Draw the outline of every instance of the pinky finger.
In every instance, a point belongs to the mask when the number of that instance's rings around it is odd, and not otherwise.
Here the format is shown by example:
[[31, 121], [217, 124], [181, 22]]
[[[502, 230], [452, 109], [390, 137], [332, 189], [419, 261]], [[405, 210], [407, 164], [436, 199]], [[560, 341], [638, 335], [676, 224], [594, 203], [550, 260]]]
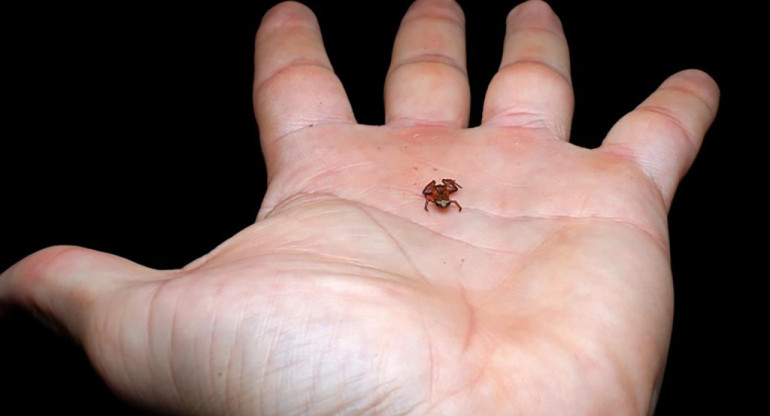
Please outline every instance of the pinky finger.
[[719, 99], [719, 90], [714, 80], [702, 71], [694, 70], [686, 70], [671, 76], [649, 97], [637, 108], [619, 120], [611, 130], [599, 150], [618, 155], [635, 163], [655, 182], [669, 207], [680, 180], [690, 167], [701, 145], [704, 136], [716, 115]]

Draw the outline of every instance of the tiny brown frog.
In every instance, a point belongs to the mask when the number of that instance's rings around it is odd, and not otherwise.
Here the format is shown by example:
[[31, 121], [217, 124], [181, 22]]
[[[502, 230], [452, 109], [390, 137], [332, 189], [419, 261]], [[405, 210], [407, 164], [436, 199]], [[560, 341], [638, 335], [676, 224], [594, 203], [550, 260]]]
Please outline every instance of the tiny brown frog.
[[460, 212], [462, 208], [456, 200], [449, 199], [449, 195], [457, 191], [461, 186], [452, 179], [442, 179], [442, 184], [437, 185], [435, 180], [431, 181], [424, 189], [423, 194], [426, 199], [424, 209], [428, 212], [428, 203], [432, 202], [437, 206], [443, 209], [448, 207], [453, 203], [458, 207]]

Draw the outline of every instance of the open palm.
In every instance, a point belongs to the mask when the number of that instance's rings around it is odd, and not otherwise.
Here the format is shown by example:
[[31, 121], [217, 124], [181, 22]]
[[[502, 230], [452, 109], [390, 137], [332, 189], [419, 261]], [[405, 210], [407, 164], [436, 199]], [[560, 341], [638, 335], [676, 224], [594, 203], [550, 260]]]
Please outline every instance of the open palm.
[[[465, 70], [463, 18], [458, 6], [449, 0], [418, 0], [407, 13], [397, 38], [386, 86], [386, 126], [357, 125], [342, 87], [330, 68], [313, 13], [297, 3], [282, 3], [267, 14], [257, 35], [255, 105], [270, 182], [257, 222], [183, 270], [155, 271], [110, 255], [73, 247], [52, 247], [26, 258], [0, 276], [0, 298], [41, 310], [63, 324], [84, 345], [96, 367], [116, 391], [148, 406], [185, 414], [533, 414], [647, 414], [651, 409], [666, 357], [673, 309], [666, 217], [678, 181], [690, 165], [717, 107], [718, 89], [706, 74], [690, 70], [673, 76], [641, 106], [617, 123], [599, 149], [587, 150], [567, 143], [573, 103], [566, 43], [559, 22], [545, 3], [531, 0], [510, 13], [501, 68], [487, 92], [481, 127], [467, 129], [469, 94]], [[422, 190], [431, 180], [454, 179], [463, 187], [452, 195], [464, 208], [425, 206]]]

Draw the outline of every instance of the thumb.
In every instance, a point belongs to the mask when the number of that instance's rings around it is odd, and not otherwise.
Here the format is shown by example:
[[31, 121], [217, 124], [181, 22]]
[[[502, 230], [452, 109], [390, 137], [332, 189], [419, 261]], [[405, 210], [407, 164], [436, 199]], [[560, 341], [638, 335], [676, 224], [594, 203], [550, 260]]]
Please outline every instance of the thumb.
[[36, 314], [47, 323], [63, 329], [79, 341], [83, 342], [98, 306], [114, 291], [139, 280], [150, 279], [151, 274], [157, 276], [157, 272], [117, 256], [74, 246], [54, 246], [39, 251], [21, 260], [0, 275], [0, 305], [18, 305]]

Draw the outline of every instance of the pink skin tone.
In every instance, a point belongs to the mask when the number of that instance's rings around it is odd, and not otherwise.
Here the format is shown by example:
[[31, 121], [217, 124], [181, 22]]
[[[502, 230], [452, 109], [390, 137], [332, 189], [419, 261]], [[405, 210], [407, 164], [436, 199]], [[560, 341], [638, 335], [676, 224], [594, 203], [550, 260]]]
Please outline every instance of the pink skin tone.
[[[97, 369], [115, 391], [144, 405], [183, 414], [396, 414], [637, 415], [650, 413], [663, 372], [672, 324], [673, 302], [666, 215], [679, 181], [691, 164], [716, 111], [719, 93], [711, 77], [694, 69], [672, 75], [638, 107], [616, 123], [599, 148], [588, 150], [568, 143], [573, 101], [566, 40], [560, 22], [545, 2], [529, 0], [508, 15], [502, 63], [486, 94], [481, 126], [467, 129], [470, 99], [465, 63], [464, 16], [458, 5], [450, 0], [418, 0], [408, 10], [397, 35], [385, 88], [386, 125], [358, 125], [341, 84], [330, 67], [314, 14], [299, 3], [281, 3], [267, 13], [256, 36], [254, 102], [270, 184], [256, 222], [200, 259], [178, 270], [153, 270], [112, 255], [77, 247], [50, 247], [27, 257], [0, 275], [0, 301], [36, 310], [62, 325], [82, 344]], [[451, 209], [424, 211], [421, 190], [433, 178], [457, 178], [462, 184], [462, 215]]]

